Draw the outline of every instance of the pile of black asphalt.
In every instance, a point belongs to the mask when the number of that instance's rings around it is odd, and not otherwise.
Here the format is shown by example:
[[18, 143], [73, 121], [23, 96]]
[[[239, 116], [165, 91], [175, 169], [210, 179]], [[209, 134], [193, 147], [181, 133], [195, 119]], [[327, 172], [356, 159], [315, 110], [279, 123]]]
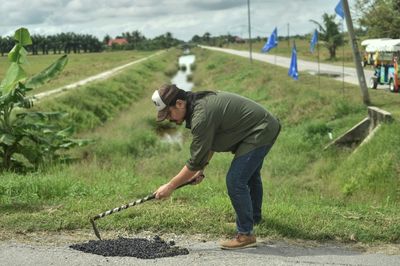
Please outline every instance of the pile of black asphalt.
[[70, 248], [87, 253], [95, 254], [105, 256], [109, 256], [134, 257], [142, 259], [152, 259], [164, 257], [169, 257], [189, 254], [188, 249], [175, 246], [175, 242], [173, 241], [166, 242], [158, 236], [156, 236], [152, 239], [140, 238], [129, 238], [119, 237], [118, 239], [110, 240], [91, 240], [86, 243], [70, 245]]

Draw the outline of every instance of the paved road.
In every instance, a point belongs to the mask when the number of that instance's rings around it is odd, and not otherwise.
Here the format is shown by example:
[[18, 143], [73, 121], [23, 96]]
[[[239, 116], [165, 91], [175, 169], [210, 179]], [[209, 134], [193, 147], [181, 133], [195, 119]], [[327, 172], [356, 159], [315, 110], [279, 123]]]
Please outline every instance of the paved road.
[[[351, 67], [344, 67], [344, 72], [342, 66], [333, 65], [320, 63], [320, 73], [332, 76], [337, 76], [333, 79], [340, 81], [343, 81], [343, 72], [344, 74], [344, 82], [352, 84], [357, 85], [359, 84], [356, 69]], [[289, 68], [291, 59], [289, 57], [285, 57], [268, 54], [253, 52], [251, 57], [255, 60], [266, 62], [277, 65], [282, 67]], [[318, 63], [304, 60], [298, 59], [298, 71], [305, 71], [314, 74], [318, 73]], [[206, 46], [200, 46], [203, 48], [227, 53], [249, 58], [249, 52], [247, 51], [222, 48]], [[365, 79], [368, 85], [370, 79], [373, 75], [373, 71], [364, 69]], [[377, 89], [388, 89], [388, 85], [379, 85]]]
[[217, 241], [205, 241], [194, 240], [189, 241], [181, 236], [179, 240], [175, 239], [177, 245], [181, 247], [185, 247], [189, 249], [189, 255], [165, 258], [153, 259], [148, 260], [129, 257], [105, 257], [97, 255], [89, 254], [74, 250], [68, 247], [71, 243], [67, 243], [54, 245], [35, 243], [28, 244], [14, 241], [11, 240], [0, 242], [0, 265], [14, 266], [15, 265], [87, 265], [161, 265], [165, 266], [188, 265], [276, 265], [345, 265], [396, 266], [400, 265], [400, 255], [391, 255], [368, 253], [363, 252], [343, 246], [337, 246], [328, 244], [320, 245], [307, 246], [295, 244], [289, 244], [281, 241], [261, 240], [258, 241], [258, 247], [248, 249], [233, 251], [224, 251], [220, 249]]

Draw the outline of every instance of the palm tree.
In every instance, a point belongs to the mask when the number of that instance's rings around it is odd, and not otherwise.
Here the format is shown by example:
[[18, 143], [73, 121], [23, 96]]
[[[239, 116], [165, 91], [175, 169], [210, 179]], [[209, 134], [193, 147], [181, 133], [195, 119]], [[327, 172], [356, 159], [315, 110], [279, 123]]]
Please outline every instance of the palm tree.
[[1, 56], [4, 56], [4, 54], [6, 51], [5, 47], [6, 45], [6, 39], [1, 37], [0, 35], [0, 50]]
[[31, 47], [32, 51], [32, 55], [37, 55], [40, 47], [41, 43], [42, 36], [37, 34], [35, 34], [31, 36], [32, 41], [32, 45]]
[[314, 23], [319, 27], [319, 40], [322, 45], [326, 47], [329, 51], [330, 57], [329, 59], [335, 59], [336, 57], [336, 51], [337, 47], [344, 44], [344, 39], [342, 34], [340, 33], [339, 28], [339, 24], [336, 24], [334, 20], [336, 16], [337, 15], [329, 15], [325, 12], [322, 17], [324, 25], [322, 25], [318, 22], [314, 20], [310, 21]]
[[103, 47], [102, 42], [95, 37], [91, 35], [86, 35], [86, 37], [84, 41], [87, 46], [88, 51], [91, 52], [99, 52], [103, 50]]
[[137, 49], [140, 44], [144, 39], [145, 41], [145, 37], [139, 32], [141, 31], [136, 30], [131, 33], [131, 41], [128, 40], [128, 42], [133, 44], [133, 48], [136, 49]]
[[196, 35], [193, 36], [191, 40], [192, 42], [199, 43], [201, 42], [201, 37], [200, 36], [196, 34]]
[[108, 44], [111, 39], [110, 35], [107, 34], [103, 39], [103, 43], [106, 45], [108, 45]]
[[209, 32], [206, 32], [203, 36], [202, 38], [204, 42], [205, 41], [207, 43], [209, 43], [211, 35]]

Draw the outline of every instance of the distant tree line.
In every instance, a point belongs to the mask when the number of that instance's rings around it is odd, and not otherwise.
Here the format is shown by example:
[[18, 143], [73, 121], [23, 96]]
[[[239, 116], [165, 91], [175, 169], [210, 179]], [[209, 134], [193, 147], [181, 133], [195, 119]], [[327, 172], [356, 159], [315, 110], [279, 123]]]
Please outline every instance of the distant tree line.
[[[222, 47], [230, 44], [237, 43], [248, 43], [249, 38], [242, 38], [238, 36], [229, 34], [229, 33], [225, 35], [213, 36], [208, 32], [207, 32], [202, 35], [203, 36], [198, 35], [194, 35], [190, 41], [189, 42], [189, 43], [194, 44], [202, 44], [206, 45]], [[257, 37], [252, 38], [252, 42], [258, 42], [265, 41], [268, 39], [265, 37], [255, 36]], [[303, 39], [307, 38], [309, 36], [305, 35], [291, 35], [290, 38]], [[283, 41], [288, 40], [288, 36], [278, 36], [279, 41]]]
[[[45, 36], [36, 34], [31, 36], [32, 41], [32, 45], [26, 47], [29, 52], [34, 55], [43, 54], [49, 54], [50, 52], [54, 54], [62, 54], [60, 53], [68, 54], [72, 52], [75, 53], [99, 52], [104, 49], [103, 44], [95, 37], [91, 35], [87, 34], [63, 33], [58, 34]], [[13, 36], [1, 37], [0, 35], [0, 52], [2, 56], [10, 51], [14, 45], [14, 40]]]
[[[113, 39], [107, 34], [101, 42], [96, 36], [85, 34], [77, 34], [72, 32], [46, 36], [36, 34], [31, 36], [32, 41], [32, 45], [28, 46], [27, 47], [28, 52], [34, 55], [51, 53], [56, 54], [83, 53], [100, 52], [106, 49], [111, 50], [151, 50], [164, 49], [179, 45], [184, 42], [175, 38], [174, 38], [170, 32], [163, 34], [152, 39], [148, 39], [137, 30], [135, 31], [122, 33], [122, 35], [116, 37], [125, 39], [128, 42], [124, 45], [113, 44], [109, 47], [109, 41]], [[14, 45], [14, 36], [0, 36], [0, 54], [3, 56], [9, 52]]]
[[[146, 38], [140, 31], [136, 30], [135, 31], [122, 33], [122, 35], [116, 37], [116, 39], [121, 38], [125, 39], [128, 43], [120, 45], [118, 44], [113, 44], [107, 49], [116, 50], [151, 50], [164, 49], [172, 47], [177, 46], [183, 43], [183, 41], [177, 39], [172, 36], [172, 33], [168, 32], [151, 39]], [[106, 35], [103, 40], [103, 44], [108, 44], [112, 38], [108, 35]]]
[[[243, 39], [238, 36], [233, 35], [229, 34], [216, 36], [211, 36], [210, 32], [205, 32], [202, 36], [196, 35], [193, 36], [190, 42], [193, 43], [198, 44], [202, 44], [221, 47], [230, 43], [244, 43], [249, 40], [247, 39]], [[257, 37], [254, 39], [261, 41], [262, 39], [261, 37]]]

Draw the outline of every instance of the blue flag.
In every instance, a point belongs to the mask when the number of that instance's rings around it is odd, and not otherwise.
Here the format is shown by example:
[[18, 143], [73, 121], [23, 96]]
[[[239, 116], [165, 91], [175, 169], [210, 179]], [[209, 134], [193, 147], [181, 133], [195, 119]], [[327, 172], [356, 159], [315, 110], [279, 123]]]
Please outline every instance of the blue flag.
[[294, 79], [294, 80], [298, 80], [298, 76], [297, 61], [297, 55], [296, 46], [295, 43], [292, 49], [291, 61], [288, 73], [288, 75]]
[[273, 48], [277, 46], [278, 43], [277, 28], [275, 28], [271, 35], [268, 39], [268, 40], [262, 49], [262, 52], [267, 52]]
[[335, 11], [343, 20], [345, 16], [342, 3], [342, 0], [339, 0], [339, 2], [335, 8]]
[[310, 46], [310, 50], [312, 54], [314, 51], [315, 45], [317, 44], [318, 40], [318, 32], [319, 31], [315, 30], [311, 40]]

